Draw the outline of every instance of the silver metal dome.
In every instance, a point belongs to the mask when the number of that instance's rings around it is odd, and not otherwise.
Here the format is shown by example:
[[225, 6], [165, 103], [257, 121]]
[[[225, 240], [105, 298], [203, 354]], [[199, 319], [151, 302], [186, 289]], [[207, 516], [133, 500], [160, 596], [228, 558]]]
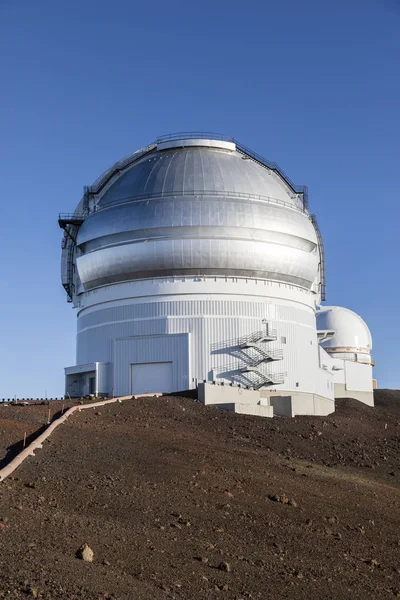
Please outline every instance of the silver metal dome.
[[162, 141], [136, 153], [107, 171], [87, 193], [87, 215], [83, 218], [76, 241], [77, 247], [75, 259], [80, 280], [85, 290], [111, 283], [135, 279], [171, 276], [204, 275], [250, 277], [276, 280], [311, 289], [320, 277], [321, 250], [314, 224], [304, 204], [304, 196], [277, 169], [271, 168], [232, 142], [209, 139], [190, 138]]
[[121, 175], [103, 195], [98, 204], [98, 208], [104, 208], [131, 201], [139, 197], [146, 198], [190, 195], [232, 197], [258, 198], [290, 207], [302, 208], [302, 202], [273, 171], [263, 168], [235, 150], [235, 145], [230, 143], [226, 149], [211, 148], [199, 145], [187, 147], [171, 147], [166, 144], [158, 145], [157, 151], [150, 154]]

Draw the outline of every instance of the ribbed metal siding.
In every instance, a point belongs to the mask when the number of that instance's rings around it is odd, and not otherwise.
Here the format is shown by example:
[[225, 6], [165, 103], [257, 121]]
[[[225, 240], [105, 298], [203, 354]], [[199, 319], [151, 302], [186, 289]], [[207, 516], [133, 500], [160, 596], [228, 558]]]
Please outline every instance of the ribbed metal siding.
[[[207, 300], [153, 302], [112, 307], [79, 317], [78, 352], [78, 364], [98, 360], [110, 363], [110, 379], [117, 390], [120, 385], [119, 377], [127, 377], [121, 373], [113, 374], [114, 352], [121, 339], [142, 336], [190, 334], [190, 364], [191, 376], [190, 387], [194, 387], [194, 379], [224, 379], [223, 373], [231, 363], [242, 364], [237, 348], [228, 345], [228, 341], [264, 328], [263, 319], [267, 320], [270, 326], [277, 331], [277, 340], [269, 344], [270, 349], [282, 349], [284, 360], [268, 364], [268, 371], [272, 373], [286, 373], [284, 386], [278, 389], [314, 392], [316, 385], [316, 370], [318, 366], [318, 348], [314, 313], [312, 309], [293, 303], [280, 304], [271, 301]], [[158, 350], [154, 345], [154, 357], [148, 349], [149, 362], [163, 361], [158, 356]], [[177, 355], [181, 356], [181, 349], [176, 347]], [[227, 382], [230, 375], [225, 375]], [[286, 337], [286, 343], [281, 342]]]
[[134, 364], [143, 363], [172, 362], [173, 376], [173, 389], [177, 391], [189, 388], [189, 357], [188, 334], [181, 334], [179, 335], [167, 335], [147, 336], [116, 340], [115, 342], [114, 363], [114, 391], [116, 395], [123, 395], [131, 393], [131, 383], [130, 378], [131, 370], [130, 365]]
[[86, 328], [124, 320], [129, 321], [133, 319], [151, 319], [163, 317], [206, 316], [227, 316], [245, 318], [287, 320], [304, 320], [306, 314], [309, 314], [309, 325], [315, 327], [315, 318], [311, 311], [306, 312], [301, 308], [277, 304], [269, 301], [221, 300], [197, 300], [138, 303], [102, 309], [78, 318], [78, 333]]

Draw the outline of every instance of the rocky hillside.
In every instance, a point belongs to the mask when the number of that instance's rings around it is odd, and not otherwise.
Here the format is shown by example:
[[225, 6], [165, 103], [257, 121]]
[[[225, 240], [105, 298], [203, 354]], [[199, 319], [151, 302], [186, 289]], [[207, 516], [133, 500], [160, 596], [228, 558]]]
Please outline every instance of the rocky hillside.
[[[378, 390], [374, 409], [351, 400], [340, 401], [333, 416], [265, 419], [228, 413], [184, 398], [169, 397], [133, 400], [74, 415], [66, 424], [58, 428], [46, 445], [0, 486], [0, 598], [165, 600], [293, 598], [315, 600], [400, 598], [400, 491], [400, 392]], [[48, 406], [0, 407], [0, 450], [6, 459], [18, 450], [24, 431], [30, 434], [47, 421]], [[50, 411], [62, 410], [55, 403]]]

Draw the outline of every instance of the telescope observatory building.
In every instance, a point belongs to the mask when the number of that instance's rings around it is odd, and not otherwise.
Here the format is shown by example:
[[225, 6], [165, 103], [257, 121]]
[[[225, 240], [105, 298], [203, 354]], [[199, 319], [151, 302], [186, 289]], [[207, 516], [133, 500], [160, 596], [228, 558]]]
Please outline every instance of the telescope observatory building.
[[[232, 386], [241, 394], [248, 388], [260, 391], [264, 403], [273, 405], [275, 412], [287, 414], [328, 414], [334, 410], [335, 389], [352, 397], [349, 384], [362, 393], [359, 399], [373, 404], [370, 351], [372, 344], [368, 328], [356, 314], [337, 307], [327, 307], [318, 312], [318, 330], [315, 313], [324, 298], [325, 276], [323, 244], [315, 218], [309, 211], [306, 186], [296, 187], [275, 163], [270, 163], [239, 143], [213, 134], [180, 134], [163, 137], [115, 164], [86, 190], [74, 213], [58, 217], [64, 232], [62, 247], [62, 282], [69, 300], [77, 310], [77, 365], [65, 369], [67, 394], [74, 398], [89, 394], [106, 396], [190, 390], [201, 384]], [[354, 336], [345, 329], [349, 325], [357, 330]]]

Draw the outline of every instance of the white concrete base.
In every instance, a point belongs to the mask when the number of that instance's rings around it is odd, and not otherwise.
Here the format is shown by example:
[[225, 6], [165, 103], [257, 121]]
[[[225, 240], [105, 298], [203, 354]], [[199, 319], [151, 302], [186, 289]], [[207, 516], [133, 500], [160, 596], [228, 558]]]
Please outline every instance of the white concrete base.
[[294, 393], [290, 392], [283, 393], [264, 390], [257, 391], [233, 386], [214, 385], [209, 383], [199, 383], [198, 388], [198, 400], [204, 404], [215, 405], [242, 414], [248, 414], [269, 417], [276, 415], [287, 416], [305, 415], [326, 416], [335, 411], [335, 400], [315, 394], [298, 392]]
[[220, 408], [238, 413], [266, 417], [273, 417], [273, 407], [271, 406], [268, 398], [260, 398], [260, 392], [255, 390], [250, 390], [235, 386], [215, 385], [208, 383], [200, 383], [198, 386], [198, 397], [199, 401], [206, 405], [216, 405]]
[[222, 385], [215, 385], [208, 383], [198, 383], [198, 398], [200, 402], [206, 405], [213, 404], [219, 404], [217, 405], [228, 403], [252, 404], [257, 405], [260, 400], [260, 392], [255, 390], [250, 390], [236, 386]]
[[274, 416], [273, 406], [259, 405], [254, 405], [246, 403], [225, 403], [217, 406], [222, 409], [232, 411], [236, 413], [243, 414], [265, 417], [269, 417], [270, 418]]
[[334, 412], [335, 408], [335, 401], [316, 394], [306, 393], [291, 393], [287, 391], [285, 395], [276, 392], [261, 391], [262, 398], [268, 398], [276, 415], [287, 416], [293, 417], [297, 415], [305, 415], [326, 416]]
[[356, 391], [347, 389], [346, 384], [335, 383], [334, 388], [335, 398], [339, 399], [342, 398], [351, 398], [359, 401], [369, 406], [374, 407], [374, 395], [373, 391]]

